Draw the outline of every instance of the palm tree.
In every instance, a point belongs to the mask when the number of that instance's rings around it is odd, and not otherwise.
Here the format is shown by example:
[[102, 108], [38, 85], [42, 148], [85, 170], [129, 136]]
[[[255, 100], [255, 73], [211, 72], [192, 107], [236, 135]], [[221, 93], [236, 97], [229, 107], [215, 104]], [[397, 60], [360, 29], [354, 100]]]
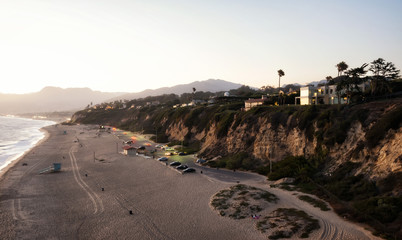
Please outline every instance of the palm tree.
[[280, 81], [281, 77], [285, 75], [284, 71], [281, 69], [279, 71], [278, 69], [279, 81], [279, 91], [280, 89]]
[[333, 84], [333, 80], [332, 76], [328, 76], [326, 77], [327, 83], [325, 84], [329, 85], [332, 85]]
[[278, 69], [279, 81], [279, 86], [278, 90], [279, 100], [279, 104], [281, 105], [283, 100], [282, 97], [282, 95], [280, 93], [280, 85], [281, 87], [280, 82], [281, 77], [285, 75], [284, 71], [281, 69], [279, 71]]
[[338, 70], [338, 78], [342, 73], [342, 72], [348, 69], [348, 65], [343, 61], [339, 63], [336, 65], [336, 66]]
[[194, 88], [192, 88], [193, 92], [192, 97], [194, 102], [195, 91], [196, 93], [196, 88], [192, 87]]

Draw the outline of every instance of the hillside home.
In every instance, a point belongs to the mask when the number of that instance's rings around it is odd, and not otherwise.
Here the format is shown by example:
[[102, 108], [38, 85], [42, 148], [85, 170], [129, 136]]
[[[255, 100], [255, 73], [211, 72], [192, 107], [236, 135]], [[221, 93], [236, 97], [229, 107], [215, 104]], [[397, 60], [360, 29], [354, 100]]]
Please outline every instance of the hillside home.
[[256, 106], [263, 105], [266, 100], [267, 97], [264, 95], [262, 95], [261, 99], [253, 99], [245, 100], [245, 106], [244, 110], [247, 111]]
[[207, 103], [206, 102], [205, 100], [197, 99], [193, 99], [190, 104], [192, 106], [203, 104]]
[[160, 104], [160, 102], [156, 100], [157, 101], [154, 101], [146, 102], [146, 105], [149, 106], [156, 106]]
[[[300, 98], [300, 105], [304, 105], [325, 104], [339, 104], [337, 103], [343, 104], [347, 103], [347, 97], [340, 97], [338, 100], [338, 95], [336, 91], [336, 85], [325, 85], [316, 87], [312, 86], [308, 86], [300, 88], [300, 97], [296, 97], [296, 101]], [[362, 92], [366, 91], [369, 87], [369, 83], [365, 82], [357, 86]], [[343, 95], [344, 91], [339, 94]]]

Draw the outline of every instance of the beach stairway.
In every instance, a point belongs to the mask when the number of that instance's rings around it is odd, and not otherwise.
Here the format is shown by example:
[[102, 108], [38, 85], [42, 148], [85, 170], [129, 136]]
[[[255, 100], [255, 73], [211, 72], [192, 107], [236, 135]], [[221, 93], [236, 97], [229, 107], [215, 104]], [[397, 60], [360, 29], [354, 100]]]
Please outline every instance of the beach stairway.
[[59, 172], [61, 169], [61, 163], [53, 163], [53, 166], [50, 166], [41, 170], [40, 170], [39, 174], [41, 174], [49, 172]]

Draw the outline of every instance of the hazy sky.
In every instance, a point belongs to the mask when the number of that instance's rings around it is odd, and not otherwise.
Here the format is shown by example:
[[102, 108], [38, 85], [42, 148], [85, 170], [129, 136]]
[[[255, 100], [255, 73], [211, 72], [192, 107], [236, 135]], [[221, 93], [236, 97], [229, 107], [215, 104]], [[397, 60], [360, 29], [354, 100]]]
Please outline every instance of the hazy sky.
[[71, 87], [89, 87], [93, 90], [134, 92], [213, 78], [259, 87], [278, 84], [277, 69], [283, 69], [285, 73], [281, 83], [303, 83], [320, 80], [337, 75], [335, 65], [343, 60], [352, 68], [381, 57], [402, 69], [402, 0], [336, 0], [330, 1], [316, 0], [241, 0], [141, 0], [0, 0], [0, 93], [17, 93], [36, 92], [46, 86]]

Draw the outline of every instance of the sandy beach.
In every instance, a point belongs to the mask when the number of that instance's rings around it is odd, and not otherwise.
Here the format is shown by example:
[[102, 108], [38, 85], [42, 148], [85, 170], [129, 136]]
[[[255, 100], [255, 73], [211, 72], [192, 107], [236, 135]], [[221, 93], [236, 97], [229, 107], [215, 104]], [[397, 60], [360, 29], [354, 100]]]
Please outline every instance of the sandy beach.
[[[99, 133], [97, 128], [92, 126], [67, 126], [60, 125], [45, 127], [48, 134], [45, 140], [17, 161], [0, 179], [0, 235], [2, 239], [232, 239], [267, 239], [267, 235], [256, 230], [254, 219], [236, 220], [218, 215], [209, 205], [211, 197], [217, 192], [234, 185], [238, 182], [264, 189], [276, 195], [280, 199], [276, 205], [261, 212], [264, 214], [278, 207], [292, 207], [301, 209], [320, 221], [321, 228], [311, 234], [310, 239], [377, 239], [362, 227], [341, 218], [332, 211], [324, 212], [298, 199], [294, 192], [288, 192], [277, 188], [271, 189], [263, 176], [247, 173], [196, 167], [197, 172], [183, 175], [153, 159], [139, 156], [125, 156], [120, 153], [122, 141], [112, 133], [103, 132]], [[61, 172], [40, 174], [40, 170], [57, 162], [62, 164]]]

